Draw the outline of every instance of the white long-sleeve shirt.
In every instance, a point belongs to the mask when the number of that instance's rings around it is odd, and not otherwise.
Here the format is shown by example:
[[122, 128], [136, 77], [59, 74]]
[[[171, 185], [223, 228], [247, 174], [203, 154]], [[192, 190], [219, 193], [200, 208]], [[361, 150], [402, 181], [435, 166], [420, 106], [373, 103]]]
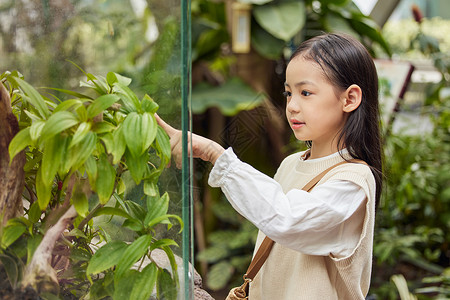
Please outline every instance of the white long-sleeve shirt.
[[[238, 159], [230, 147], [217, 160], [209, 176], [209, 184], [214, 187], [220, 187], [233, 207], [240, 213], [274, 241], [284, 246], [309, 255], [331, 255], [337, 258], [349, 256], [357, 245], [361, 233], [358, 229], [362, 228], [364, 206], [366, 197], [365, 193], [361, 187], [352, 182], [343, 180], [330, 180], [314, 188], [310, 193], [296, 188], [285, 192], [277, 181]], [[340, 153], [335, 153], [330, 156], [307, 161], [325, 160]]]

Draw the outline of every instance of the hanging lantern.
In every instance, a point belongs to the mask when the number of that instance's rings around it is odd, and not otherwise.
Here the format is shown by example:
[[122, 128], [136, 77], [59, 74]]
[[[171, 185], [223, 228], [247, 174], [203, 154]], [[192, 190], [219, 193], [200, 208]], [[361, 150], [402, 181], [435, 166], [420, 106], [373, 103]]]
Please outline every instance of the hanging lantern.
[[250, 50], [251, 39], [250, 35], [251, 13], [251, 5], [237, 2], [232, 3], [232, 48], [233, 52], [238, 53], [248, 53]]

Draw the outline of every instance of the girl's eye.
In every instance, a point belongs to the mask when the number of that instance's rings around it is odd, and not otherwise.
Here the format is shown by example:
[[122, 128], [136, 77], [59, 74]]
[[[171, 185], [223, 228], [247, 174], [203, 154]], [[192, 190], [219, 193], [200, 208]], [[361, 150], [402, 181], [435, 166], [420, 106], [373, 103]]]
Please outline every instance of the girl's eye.
[[292, 93], [288, 91], [284, 91], [286, 92], [283, 92], [283, 96], [286, 97], [291, 97], [292, 95]]
[[311, 93], [305, 90], [304, 90], [300, 93], [304, 96], [310, 96], [311, 94]]

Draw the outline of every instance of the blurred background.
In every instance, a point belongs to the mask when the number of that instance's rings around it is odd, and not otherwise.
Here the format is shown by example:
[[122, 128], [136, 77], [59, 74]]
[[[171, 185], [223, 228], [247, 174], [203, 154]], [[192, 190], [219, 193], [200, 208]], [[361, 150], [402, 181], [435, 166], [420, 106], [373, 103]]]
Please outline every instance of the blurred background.
[[[288, 155], [306, 147], [293, 137], [284, 116], [284, 71], [291, 52], [304, 40], [324, 32], [345, 32], [358, 38], [375, 57], [380, 79], [380, 100], [382, 104], [385, 159], [385, 184], [381, 203], [378, 209], [374, 249], [374, 267], [369, 299], [450, 299], [450, 89], [449, 85], [450, 43], [450, 2], [446, 0], [336, 0], [241, 0], [191, 0], [190, 4], [191, 18], [191, 56], [192, 66], [190, 75], [191, 89], [190, 111], [193, 131], [217, 141], [225, 147], [232, 147], [239, 157], [272, 177], [279, 163]], [[159, 114], [172, 124], [179, 125], [181, 110], [180, 0], [0, 0], [0, 72], [18, 70], [33, 86], [75, 89], [84, 75], [73, 65], [71, 61], [90, 73], [103, 74], [113, 71], [133, 79], [131, 87], [139, 95], [149, 94], [160, 106]], [[239, 284], [251, 258], [257, 230], [234, 211], [219, 190], [208, 187], [207, 182], [210, 164], [195, 160], [191, 171], [192, 181], [193, 218], [195, 267], [203, 277], [205, 288], [217, 299], [224, 298], [229, 288]]]

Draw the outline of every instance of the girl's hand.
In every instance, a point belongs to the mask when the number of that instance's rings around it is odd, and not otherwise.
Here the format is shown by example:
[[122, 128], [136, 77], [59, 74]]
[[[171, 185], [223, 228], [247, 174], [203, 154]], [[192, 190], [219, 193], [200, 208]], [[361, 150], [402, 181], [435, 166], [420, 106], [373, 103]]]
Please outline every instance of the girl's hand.
[[[194, 134], [188, 134], [188, 155], [196, 158], [200, 158], [205, 161], [208, 161], [214, 164], [217, 159], [225, 150], [224, 148], [217, 143], [211, 140], [201, 136]], [[155, 116], [158, 123], [166, 132], [169, 136], [170, 140], [172, 155], [175, 161], [177, 168], [181, 168], [182, 164], [182, 131], [174, 128], [161, 119], [156, 113]]]

